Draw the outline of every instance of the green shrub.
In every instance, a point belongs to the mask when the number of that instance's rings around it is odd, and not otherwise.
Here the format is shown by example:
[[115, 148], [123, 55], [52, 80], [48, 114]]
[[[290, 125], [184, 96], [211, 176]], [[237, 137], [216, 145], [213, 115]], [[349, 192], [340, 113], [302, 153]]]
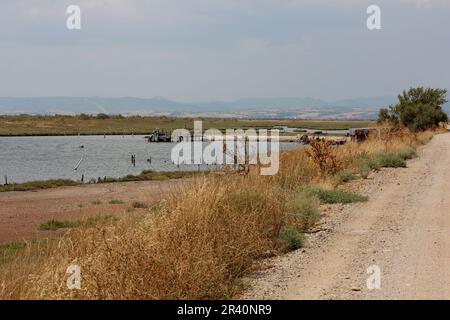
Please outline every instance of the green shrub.
[[386, 167], [393, 168], [402, 167], [406, 167], [406, 161], [397, 153], [381, 153], [377, 155], [376, 156], [376, 160], [374, 161], [378, 162], [378, 167]]
[[346, 183], [353, 180], [356, 180], [357, 178], [352, 172], [347, 170], [344, 170], [337, 173], [337, 176], [339, 183]]
[[100, 114], [97, 114], [96, 118], [99, 119], [109, 119], [111, 118], [108, 114], [102, 113], [98, 113]]
[[93, 118], [93, 116], [83, 113], [82, 113], [78, 115], [78, 118], [81, 120], [89, 120]]
[[446, 96], [447, 94], [447, 89], [437, 89], [420, 87], [416, 87], [403, 92], [399, 97], [399, 103], [386, 109], [380, 109], [378, 122], [381, 123], [388, 122], [396, 126], [402, 125], [414, 131], [422, 131], [433, 128], [438, 127], [440, 123], [444, 122], [444, 123], [448, 122], [448, 115], [442, 108], [448, 101]]
[[135, 208], [148, 208], [148, 205], [146, 203], [140, 202], [135, 201], [135, 202], [132, 203], [132, 207]]
[[300, 189], [287, 201], [285, 206], [286, 220], [286, 225], [299, 231], [304, 232], [314, 226], [320, 218], [320, 214], [319, 209], [320, 201], [317, 196], [309, 192], [306, 192]]
[[304, 242], [304, 234], [301, 232], [297, 230], [289, 228], [284, 227], [280, 229], [279, 238], [279, 242], [282, 249], [285, 252], [296, 250], [302, 247]]
[[124, 202], [122, 200], [118, 199], [111, 199], [109, 202], [109, 204], [117, 205], [119, 204], [123, 204]]
[[111, 224], [117, 222], [118, 218], [112, 215], [100, 215], [93, 217], [87, 218], [86, 220], [70, 221], [65, 220], [61, 221], [52, 219], [40, 225], [39, 230], [44, 231], [54, 231], [60, 229], [76, 228], [82, 225], [88, 227], [93, 227], [97, 225]]
[[398, 155], [405, 160], [411, 159], [416, 157], [417, 155], [417, 153], [415, 149], [413, 148], [405, 148], [407, 149], [403, 149], [399, 151], [398, 150]]
[[310, 192], [318, 197], [322, 203], [331, 204], [341, 203], [344, 204], [358, 202], [364, 202], [368, 200], [368, 197], [352, 193], [339, 191], [335, 190], [326, 190], [319, 188], [310, 188]]
[[44, 223], [39, 226], [39, 230], [44, 231], [54, 231], [60, 229], [68, 228], [72, 228], [77, 226], [77, 223], [72, 221], [66, 221], [68, 220], [61, 221], [52, 219]]

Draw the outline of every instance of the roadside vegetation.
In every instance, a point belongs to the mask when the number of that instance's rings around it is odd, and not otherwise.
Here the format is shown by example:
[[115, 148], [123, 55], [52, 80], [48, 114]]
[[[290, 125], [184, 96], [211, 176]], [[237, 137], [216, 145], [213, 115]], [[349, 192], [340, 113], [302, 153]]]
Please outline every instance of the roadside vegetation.
[[[147, 213], [138, 217], [122, 219], [113, 224], [97, 224], [94, 229], [82, 224], [69, 225], [57, 246], [43, 246], [39, 258], [30, 258], [25, 255], [15, 259], [13, 264], [0, 265], [0, 298], [34, 298], [38, 297], [68, 299], [209, 299], [233, 297], [243, 289], [242, 277], [252, 270], [255, 260], [282, 252], [298, 249], [304, 244], [304, 233], [315, 227], [320, 220], [320, 203], [345, 203], [368, 200], [364, 196], [342, 192], [338, 186], [344, 182], [366, 177], [366, 170], [377, 170], [384, 166], [404, 166], [394, 158], [404, 160], [414, 156], [415, 148], [431, 139], [433, 132], [411, 133], [407, 129], [391, 134], [388, 141], [381, 135], [375, 135], [362, 143], [348, 143], [342, 147], [320, 146], [316, 148], [321, 153], [328, 153], [333, 160], [319, 163], [313, 147], [302, 150], [292, 150], [282, 153], [279, 174], [268, 177], [260, 176], [256, 167], [246, 175], [234, 174], [220, 175], [208, 174], [194, 177], [187, 187], [160, 204], [145, 209]], [[68, 291], [65, 280], [67, 266], [74, 263], [80, 265], [83, 277], [82, 290]], [[52, 229], [68, 226], [65, 222], [50, 221], [44, 227]], [[141, 202], [131, 205], [135, 208], [145, 207]], [[328, 185], [319, 189], [318, 185]]]
[[6, 185], [0, 185], [0, 192], [19, 191], [27, 191], [45, 189], [55, 188], [65, 186], [74, 186], [82, 184], [72, 180], [56, 179], [58, 180], [36, 181], [29, 182], [23, 183], [14, 183]]
[[132, 208], [137, 209], [147, 209], [149, 206], [145, 203], [136, 201], [132, 203]]
[[[366, 196], [341, 191], [342, 183], [367, 177], [370, 172], [385, 167], [404, 167], [406, 159], [414, 157], [416, 148], [432, 139], [433, 131], [413, 131], [404, 127], [394, 128], [381, 128], [364, 142], [350, 142], [341, 147], [334, 147], [326, 141], [313, 141], [308, 148], [285, 151], [280, 156], [280, 170], [275, 176], [260, 176], [258, 167], [254, 167], [246, 174], [231, 173], [224, 175], [209, 174], [196, 176], [183, 188], [158, 204], [147, 208], [146, 214], [122, 219], [113, 224], [100, 224], [93, 228], [82, 225], [68, 230], [55, 246], [43, 247], [38, 258], [30, 259], [26, 254], [16, 259], [14, 264], [7, 263], [0, 266], [0, 298], [7, 299], [23, 298], [72, 299], [219, 299], [235, 297], [245, 286], [241, 279], [253, 270], [256, 260], [300, 248], [304, 242], [304, 235], [321, 221], [320, 203], [348, 203], [367, 200]], [[82, 276], [82, 290], [68, 290], [66, 284], [66, 269], [71, 264], [80, 265]]]
[[447, 115], [443, 110], [442, 106], [449, 101], [446, 99], [447, 89], [438, 89], [420, 87], [416, 88], [411, 88], [398, 96], [399, 103], [386, 109], [380, 109], [378, 123], [389, 123], [390, 125], [406, 127], [414, 131], [432, 129], [438, 127], [440, 123], [445, 123], [449, 120]]
[[357, 202], [364, 202], [368, 200], [369, 197], [351, 193], [335, 190], [326, 190], [318, 188], [314, 188], [309, 191], [320, 199], [321, 203], [328, 204], [334, 204], [338, 203], [345, 204]]

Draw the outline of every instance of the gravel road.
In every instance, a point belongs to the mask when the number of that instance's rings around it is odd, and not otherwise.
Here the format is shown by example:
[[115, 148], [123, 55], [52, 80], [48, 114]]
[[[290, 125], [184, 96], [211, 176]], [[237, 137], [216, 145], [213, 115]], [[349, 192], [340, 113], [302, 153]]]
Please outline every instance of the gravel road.
[[319, 228], [319, 232], [310, 235], [305, 248], [286, 255], [273, 258], [263, 262], [263, 270], [254, 275], [249, 281], [251, 288], [244, 298], [268, 299], [450, 299], [450, 133], [435, 136], [429, 144], [419, 150], [419, 157], [408, 162], [408, 168], [396, 169], [384, 169], [374, 174], [368, 179], [349, 186], [354, 190], [370, 196], [369, 201], [365, 203], [324, 207], [324, 222]]

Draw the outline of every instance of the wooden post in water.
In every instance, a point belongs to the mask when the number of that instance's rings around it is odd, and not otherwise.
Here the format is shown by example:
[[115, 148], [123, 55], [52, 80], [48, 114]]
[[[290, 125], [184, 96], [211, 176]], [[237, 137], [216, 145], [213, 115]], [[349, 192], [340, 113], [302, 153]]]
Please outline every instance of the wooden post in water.
[[245, 159], [244, 170], [246, 174], [249, 172], [250, 165], [249, 162], [250, 154], [249, 156], [250, 151], [249, 142], [249, 138], [246, 134], [244, 138], [245, 140], [244, 146], [245, 152], [244, 151], [245, 157]]

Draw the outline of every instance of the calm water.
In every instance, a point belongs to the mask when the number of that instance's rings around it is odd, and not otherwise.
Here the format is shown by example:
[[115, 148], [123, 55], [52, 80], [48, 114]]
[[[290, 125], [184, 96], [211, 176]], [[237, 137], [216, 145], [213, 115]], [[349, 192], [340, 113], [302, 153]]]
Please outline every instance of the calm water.
[[[130, 174], [138, 174], [145, 170], [165, 171], [188, 170], [197, 170], [197, 165], [182, 165], [178, 167], [171, 162], [171, 150], [175, 144], [171, 143], [148, 143], [142, 136], [88, 136], [63, 136], [59, 137], [0, 137], [0, 183], [4, 183], [4, 176], [8, 175], [8, 183], [17, 183], [29, 181], [55, 179], [65, 179], [80, 180], [83, 174], [85, 182], [100, 177], [121, 177]], [[296, 143], [280, 143], [280, 149], [286, 149], [302, 146]], [[131, 154], [136, 154], [136, 166], [131, 166]], [[74, 170], [81, 159], [78, 169]], [[204, 165], [201, 169], [210, 169]], [[151, 164], [147, 161], [151, 157]]]

